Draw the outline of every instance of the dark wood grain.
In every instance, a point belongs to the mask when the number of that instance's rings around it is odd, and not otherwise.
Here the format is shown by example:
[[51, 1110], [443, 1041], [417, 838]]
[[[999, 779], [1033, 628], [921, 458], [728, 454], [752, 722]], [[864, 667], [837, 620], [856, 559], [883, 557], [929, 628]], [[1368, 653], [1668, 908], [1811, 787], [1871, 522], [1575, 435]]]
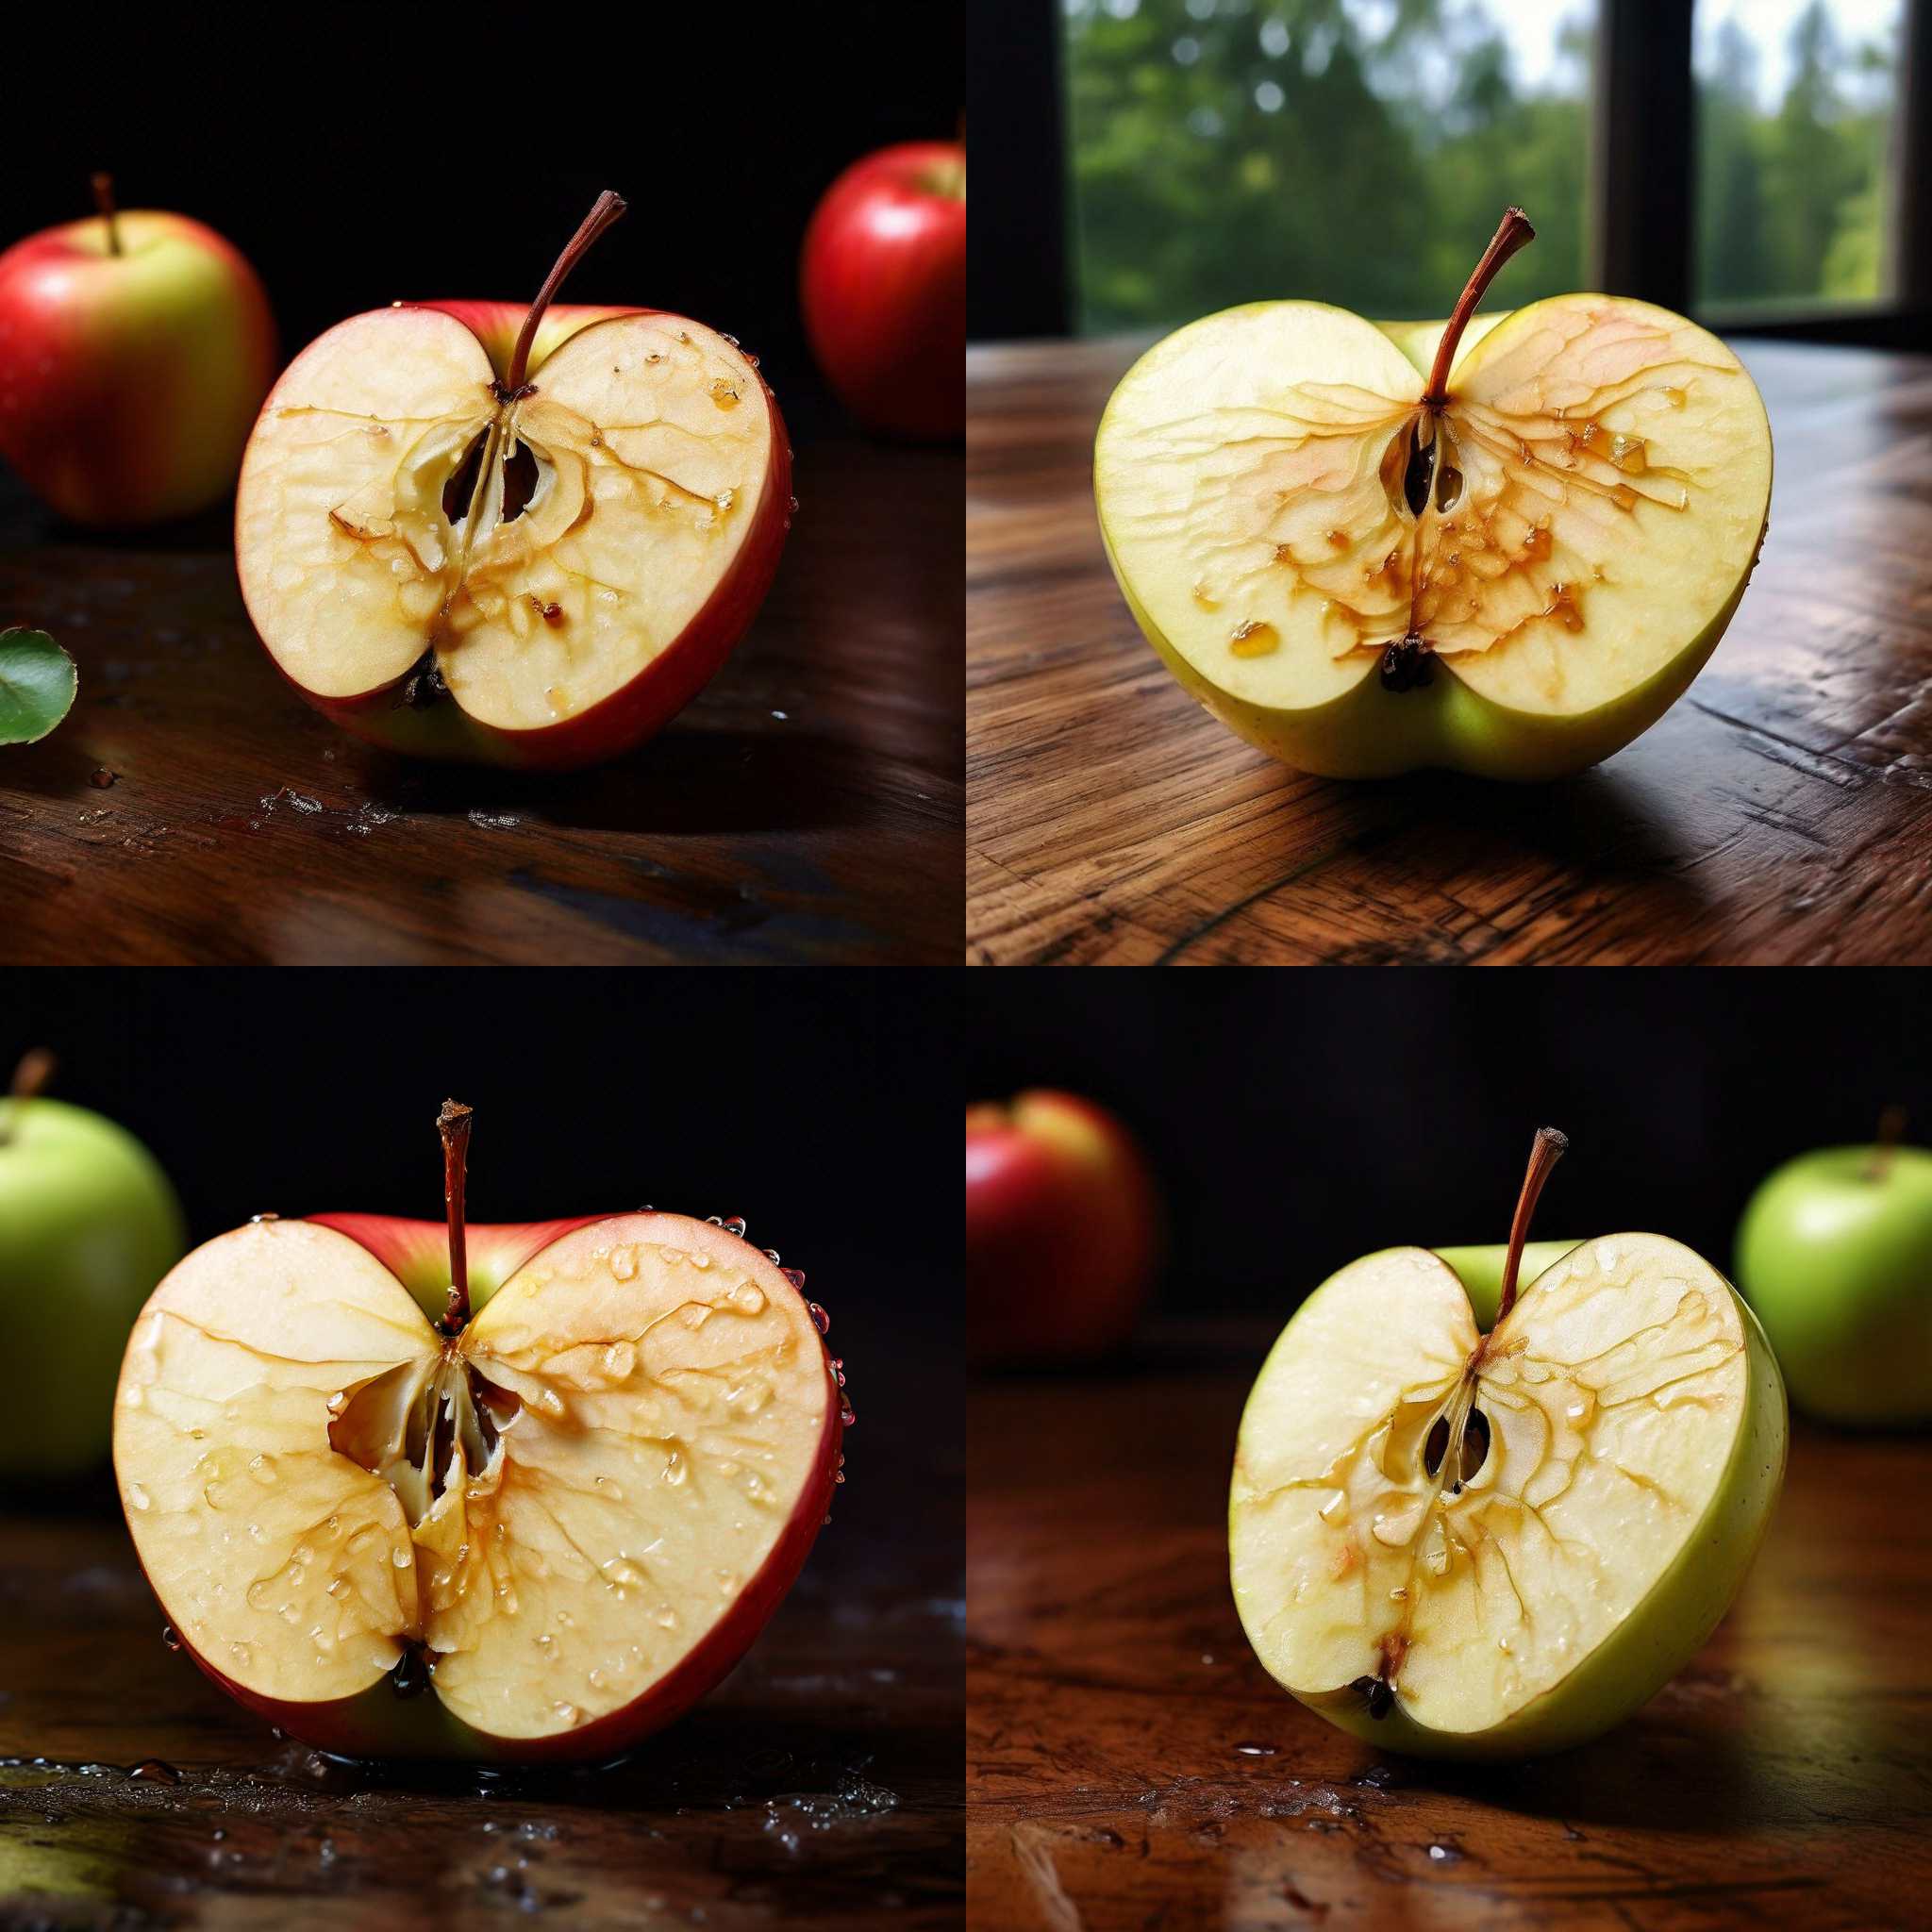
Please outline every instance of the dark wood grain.
[[1742, 341], [1736, 346], [1765, 394], [1777, 448], [1771, 526], [1757, 572], [1725, 640], [1685, 698], [1647, 735], [1597, 769], [1554, 786], [1517, 788], [1428, 773], [1384, 783], [1341, 783], [1291, 774], [1225, 731], [1181, 691], [1141, 636], [1108, 571], [1090, 496], [1092, 432], [1108, 395], [1142, 343], [1094, 342], [969, 351], [968, 544], [968, 925], [971, 958], [981, 963], [1909, 962], [1932, 958], [1932, 357]]
[[969, 1411], [968, 1881], [970, 1923], [1011, 1932], [1158, 1926], [1863, 1927], [1920, 1924], [1932, 1871], [1932, 1615], [1921, 1500], [1932, 1473], [1932, 1442], [1794, 1431], [1787, 1486], [1766, 1543], [1738, 1602], [1703, 1654], [1632, 1720], [1594, 1744], [1526, 1767], [1453, 1768], [1382, 1756], [1295, 1704], [1264, 1673], [1243, 1639], [1229, 1592], [1224, 1523], [1235, 1429], [1249, 1376], [1215, 1374], [1081, 1385], [1037, 1383], [977, 1390]]
[[[899, 1444], [869, 1468], [859, 1456], [803, 1576], [742, 1665], [693, 1712], [614, 1769], [507, 1774], [346, 1767], [275, 1738], [161, 1642], [162, 1620], [116, 1515], [0, 1515], [0, 1924], [129, 1929], [176, 1925], [395, 1927], [543, 1923], [571, 1927], [950, 1928], [960, 1922], [961, 1560], [958, 1451]], [[882, 1451], [892, 1437], [889, 1404], [874, 1400], [862, 1420]]]
[[110, 544], [57, 526], [7, 482], [0, 497], [0, 622], [47, 628], [79, 661], [80, 699], [67, 722], [39, 746], [0, 750], [0, 958], [18, 963], [932, 963], [956, 959], [961, 906], [959, 451], [891, 448], [860, 441], [807, 410], [794, 425], [799, 512], [770, 599], [709, 689], [658, 739], [612, 767], [557, 777], [413, 765], [346, 740], [282, 684], [243, 615], [224, 522]]

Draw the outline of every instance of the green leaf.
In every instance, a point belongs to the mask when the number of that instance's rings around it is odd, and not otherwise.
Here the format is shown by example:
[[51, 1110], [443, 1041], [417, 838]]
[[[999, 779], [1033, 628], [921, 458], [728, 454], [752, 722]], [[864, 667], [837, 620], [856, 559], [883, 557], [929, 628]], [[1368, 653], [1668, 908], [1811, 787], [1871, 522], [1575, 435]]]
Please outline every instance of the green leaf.
[[45, 737], [63, 720], [74, 702], [77, 687], [77, 673], [72, 658], [44, 632], [17, 627], [0, 631], [0, 744], [30, 743]]

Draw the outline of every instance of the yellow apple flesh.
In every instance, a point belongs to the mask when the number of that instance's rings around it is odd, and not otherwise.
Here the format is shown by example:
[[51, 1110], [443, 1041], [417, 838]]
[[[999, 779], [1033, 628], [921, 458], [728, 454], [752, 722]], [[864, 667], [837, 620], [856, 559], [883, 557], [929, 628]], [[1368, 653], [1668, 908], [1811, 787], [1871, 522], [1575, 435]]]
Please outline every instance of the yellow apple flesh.
[[251, 1224], [194, 1250], [157, 1288], [128, 1343], [115, 1407], [114, 1461], [131, 1537], [165, 1613], [199, 1665], [241, 1700], [304, 1740], [350, 1755], [530, 1759], [609, 1757], [676, 1716], [735, 1663], [795, 1576], [825, 1512], [835, 1475], [842, 1404], [809, 1307], [774, 1261], [722, 1227], [647, 1210], [552, 1228], [479, 1230], [519, 1241], [513, 1267], [456, 1336], [435, 1327], [398, 1269], [422, 1246], [364, 1217]]
[[1682, 693], [1725, 630], [1754, 566], [1767, 520], [1772, 461], [1770, 428], [1755, 386], [1728, 347], [1687, 320], [1640, 301], [1576, 293], [1471, 322], [1456, 345], [1441, 407], [1424, 398], [1443, 323], [1377, 325], [1317, 302], [1260, 302], [1203, 318], [1155, 345], [1121, 380], [1097, 432], [1093, 485], [1105, 545], [1125, 601], [1168, 668], [1197, 700], [1241, 736], [1300, 770], [1341, 777], [1378, 776], [1433, 764], [1517, 780], [1554, 777], [1597, 762], [1647, 728]]
[[1391, 1750], [1441, 1757], [1520, 1757], [1584, 1742], [1633, 1712], [1697, 1652], [1733, 1599], [1763, 1533], [1782, 1478], [1788, 1432], [1783, 1387], [1762, 1331], [1726, 1280], [1686, 1246], [1652, 1234], [1620, 1234], [1576, 1244], [1557, 1255], [1485, 1340], [1462, 1280], [1441, 1256], [1416, 1247], [1382, 1251], [1345, 1267], [1312, 1294], [1284, 1330], [1254, 1387], [1241, 1426], [1229, 1511], [1232, 1582], [1239, 1613], [1260, 1661], [1299, 1700], [1342, 1728]]

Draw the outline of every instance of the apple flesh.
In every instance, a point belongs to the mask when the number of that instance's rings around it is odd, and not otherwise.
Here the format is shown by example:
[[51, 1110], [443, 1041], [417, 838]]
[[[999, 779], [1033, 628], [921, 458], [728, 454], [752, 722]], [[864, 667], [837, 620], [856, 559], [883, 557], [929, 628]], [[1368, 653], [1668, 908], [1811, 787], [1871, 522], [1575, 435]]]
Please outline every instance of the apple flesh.
[[[1438, 1757], [1516, 1757], [1566, 1748], [1600, 1734], [1635, 1710], [1696, 1653], [1733, 1600], [1767, 1524], [1784, 1473], [1788, 1419], [1776, 1365], [1753, 1316], [1724, 1277], [1690, 1249], [1656, 1234], [1618, 1234], [1559, 1249], [1488, 1337], [1481, 1334], [1471, 1291], [1441, 1253], [1402, 1247], [1365, 1257], [1324, 1282], [1286, 1327], [1257, 1381], [1242, 1417], [1229, 1506], [1231, 1571], [1237, 1607], [1260, 1661], [1292, 1695], [1341, 1728], [1390, 1750]], [[1495, 1279], [1494, 1250], [1458, 1250], [1481, 1283]]]
[[1554, 778], [1601, 760], [1650, 726], [1690, 684], [1735, 613], [1766, 528], [1772, 463], [1770, 429], [1756, 387], [1728, 347], [1685, 319], [1638, 300], [1569, 294], [1476, 322], [1467, 312], [1499, 262], [1489, 258], [1447, 323], [1377, 325], [1317, 302], [1259, 302], [1198, 320], [1150, 349], [1117, 387], [1097, 433], [1094, 489], [1105, 545], [1125, 601], [1172, 674], [1223, 724], [1297, 770], [1339, 777], [1381, 776], [1430, 765], [1514, 779]]
[[814, 355], [837, 393], [861, 424], [883, 434], [924, 441], [954, 441], [963, 436], [965, 318], [967, 276], [966, 157], [963, 142], [901, 143], [876, 152], [849, 167], [827, 191], [808, 227], [801, 260], [801, 307]]
[[697, 693], [742, 634], [769, 589], [791, 521], [791, 451], [774, 398], [736, 341], [683, 316], [642, 309], [547, 305], [520, 368], [514, 344], [532, 305], [465, 302], [403, 304], [349, 318], [308, 345], [274, 388], [247, 446], [237, 502], [235, 552], [250, 619], [280, 671], [308, 702], [358, 737], [408, 754], [558, 769], [608, 759], [651, 736]]
[[50, 1099], [0, 1098], [0, 1321], [4, 1321], [9, 1371], [8, 1401], [0, 1406], [0, 1476], [75, 1476], [100, 1464], [108, 1454], [116, 1374], [132, 1323], [156, 1284], [183, 1253], [185, 1229], [179, 1202], [158, 1164], [136, 1137], [95, 1112]]
[[180, 214], [129, 210], [62, 225], [25, 239], [0, 258], [0, 452], [40, 499], [69, 520], [92, 526], [135, 525], [183, 516], [219, 501], [235, 486], [242, 451], [276, 366], [275, 331], [264, 290], [250, 264], [219, 233]]
[[1932, 1151], [1901, 1145], [1824, 1148], [1801, 1156], [1768, 1175], [1748, 1203], [1736, 1237], [1739, 1282], [1768, 1333], [1795, 1402], [1812, 1415], [1840, 1424], [1893, 1426], [1932, 1422]]
[[1041, 1090], [1020, 1094], [1010, 1105], [984, 1104], [968, 1108], [966, 1125], [966, 1220], [969, 1350], [974, 1362], [1073, 1360], [1102, 1354], [1129, 1338], [1146, 1297], [1158, 1248], [1157, 1192], [1144, 1159], [1124, 1125], [1108, 1111], [1072, 1094]]
[[570, 1761], [613, 1756], [680, 1715], [737, 1662], [795, 1577], [824, 1518], [840, 1458], [843, 1404], [814, 1318], [791, 1274], [723, 1226], [649, 1211], [532, 1225], [467, 1228], [470, 1321], [439, 1327], [452, 1275], [441, 1225], [350, 1215], [253, 1223], [196, 1249], [157, 1288], [128, 1343], [113, 1416], [116, 1474], [133, 1541], [167, 1617], [203, 1671], [272, 1724], [316, 1747], [353, 1756]]

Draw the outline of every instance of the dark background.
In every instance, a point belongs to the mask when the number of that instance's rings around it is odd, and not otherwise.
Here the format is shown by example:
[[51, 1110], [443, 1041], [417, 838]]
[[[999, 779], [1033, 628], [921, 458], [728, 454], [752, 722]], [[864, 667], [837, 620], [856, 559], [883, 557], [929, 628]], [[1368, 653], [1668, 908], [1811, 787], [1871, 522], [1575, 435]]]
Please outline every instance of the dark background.
[[475, 1222], [515, 1222], [652, 1206], [699, 1216], [743, 1214], [755, 1244], [776, 1248], [834, 1318], [829, 1343], [845, 1361], [857, 1423], [839, 1517], [887, 1540], [899, 1533], [888, 1503], [895, 1479], [917, 1479], [918, 1507], [962, 1522], [961, 1272], [951, 1080], [926, 1075], [951, 1060], [956, 1022], [944, 979], [830, 972], [788, 976], [722, 969], [696, 974], [584, 972], [0, 972], [0, 1086], [27, 1047], [44, 1044], [60, 1058], [48, 1093], [114, 1117], [146, 1142], [177, 1185], [197, 1243], [263, 1212], [365, 1211], [440, 1220], [443, 1212], [437, 1108], [449, 1096], [474, 1107], [467, 1208]]
[[281, 331], [283, 360], [345, 316], [398, 299], [528, 299], [600, 191], [614, 187], [631, 208], [575, 271], [559, 302], [634, 302], [691, 314], [756, 351], [788, 417], [823, 408], [795, 311], [798, 249], [816, 201], [845, 164], [891, 141], [954, 138], [963, 105], [963, 8], [857, 0], [837, 8], [627, 7], [221, 8], [203, 18], [175, 11], [130, 31], [127, 16], [72, 9], [42, 21], [43, 84], [9, 88], [0, 243], [92, 212], [91, 172], [111, 170], [122, 205], [174, 209], [208, 223], [236, 244], [263, 276]]
[[1553, 1239], [1648, 1230], [1681, 1239], [1728, 1274], [1735, 1222], [1757, 1181], [1786, 1158], [1820, 1144], [1868, 1141], [1887, 1103], [1909, 1108], [1911, 1140], [1932, 1134], [1932, 1047], [1925, 974], [1907, 972], [1518, 972], [1466, 977], [1435, 972], [1330, 971], [1182, 976], [1140, 974], [972, 975], [966, 990], [965, 1101], [1004, 1097], [1028, 1085], [1065, 1086], [1116, 1109], [1145, 1145], [1167, 1194], [1172, 1243], [1155, 1304], [1161, 1315], [1285, 1314], [1338, 1266], [1379, 1246], [1504, 1241], [1536, 1126], [1556, 1125], [1572, 1141], [1543, 1193], [1534, 1233]]

